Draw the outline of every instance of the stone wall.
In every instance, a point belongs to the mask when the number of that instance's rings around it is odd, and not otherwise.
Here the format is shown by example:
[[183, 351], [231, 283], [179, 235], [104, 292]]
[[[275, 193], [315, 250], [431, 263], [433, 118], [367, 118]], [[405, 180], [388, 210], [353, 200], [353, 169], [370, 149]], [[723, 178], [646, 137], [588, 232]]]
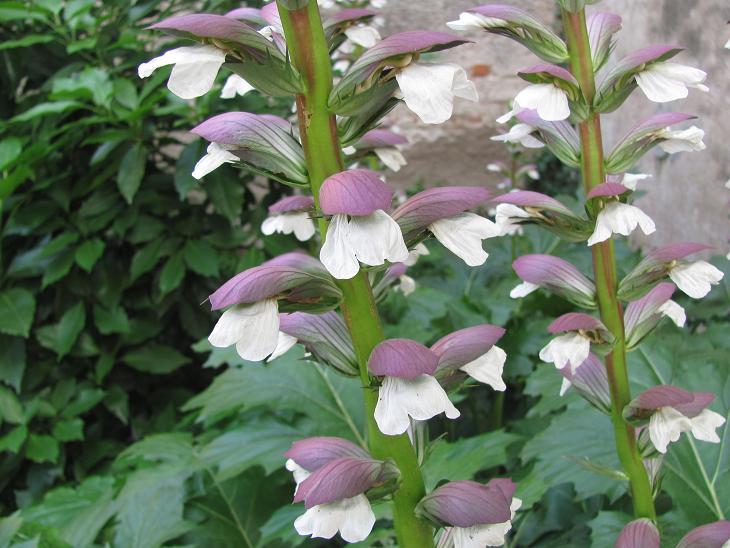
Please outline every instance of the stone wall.
[[[722, 186], [730, 177], [730, 50], [722, 48], [730, 36], [726, 22], [730, 16], [730, 4], [724, 0], [605, 0], [598, 5], [600, 9], [620, 14], [625, 22], [619, 36], [619, 55], [653, 43], [677, 43], [688, 48], [676, 60], [708, 71], [711, 92], [706, 94], [693, 90], [688, 100], [662, 105], [652, 104], [638, 92], [619, 112], [605, 117], [606, 147], [610, 146], [639, 119], [663, 110], [675, 110], [699, 115], [698, 125], [706, 130], [707, 151], [668, 156], [655, 152], [648, 155], [637, 168], [655, 176], [642, 187], [648, 193], [637, 202], [656, 220], [658, 231], [646, 243], [652, 247], [674, 240], [692, 240], [711, 243], [723, 254], [730, 251], [729, 191]], [[537, 63], [536, 57], [511, 40], [479, 32], [466, 36], [476, 42], [443, 54], [440, 59], [462, 63], [478, 87], [481, 99], [477, 104], [457, 99], [455, 115], [447, 124], [426, 127], [402, 105], [390, 118], [413, 144], [406, 154], [410, 165], [388, 179], [393, 183], [404, 188], [420, 181], [432, 184], [473, 184], [494, 186], [498, 178], [484, 169], [488, 162], [504, 158], [504, 146], [489, 141], [489, 137], [501, 131], [493, 120], [507, 110], [507, 104], [525, 84], [514, 75], [517, 70]], [[459, 12], [477, 3], [460, 0], [389, 0], [385, 13], [385, 35], [409, 29], [447, 30], [445, 21], [458, 18]], [[513, 0], [509, 3], [528, 9], [544, 22], [556, 24], [554, 0]]]

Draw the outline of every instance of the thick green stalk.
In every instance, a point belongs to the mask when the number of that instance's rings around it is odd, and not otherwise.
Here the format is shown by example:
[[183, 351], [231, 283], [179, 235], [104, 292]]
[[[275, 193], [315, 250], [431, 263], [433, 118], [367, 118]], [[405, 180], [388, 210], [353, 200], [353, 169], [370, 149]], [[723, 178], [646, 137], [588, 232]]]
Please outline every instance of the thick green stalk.
[[[374, 419], [374, 411], [377, 400], [377, 390], [373, 385], [366, 365], [371, 352], [384, 338], [377, 309], [366, 273], [361, 270], [354, 278], [339, 283], [344, 296], [342, 310], [351, 335], [359, 363], [361, 379], [364, 389], [369, 448], [374, 457], [383, 459], [390, 458], [396, 463], [401, 473], [401, 484], [393, 496], [393, 516], [399, 545], [405, 548], [428, 548], [433, 546], [433, 531], [427, 523], [417, 518], [414, 512], [415, 507], [426, 492], [415, 452], [407, 435], [387, 436], [380, 432]], [[311, 0], [306, 7], [290, 11], [279, 3], [279, 9], [290, 54], [294, 65], [303, 77], [305, 90], [296, 97], [301, 139], [305, 153], [311, 186], [316, 205], [319, 212], [319, 189], [327, 177], [344, 169], [335, 116], [328, 109], [327, 102], [332, 86], [332, 72], [327, 41], [322, 26], [317, 2]], [[322, 239], [326, 236], [327, 221], [320, 215], [319, 226]]]
[[[617, 452], [630, 482], [635, 517], [656, 519], [651, 483], [637, 448], [634, 428], [623, 419], [622, 410], [631, 400], [626, 354], [625, 335], [622, 304], [617, 297], [616, 263], [613, 238], [592, 247], [595, 282], [601, 319], [615, 337], [615, 344], [611, 353], [606, 356], [605, 362], [609, 381], [612, 404], [611, 418], [614, 428]], [[595, 95], [595, 80], [584, 10], [574, 13], [563, 10], [563, 17], [569, 50], [571, 71], [579, 82], [586, 100], [591, 104]], [[600, 115], [592, 110], [587, 119], [578, 126], [581, 144], [581, 171], [586, 193], [605, 181], [605, 175]]]

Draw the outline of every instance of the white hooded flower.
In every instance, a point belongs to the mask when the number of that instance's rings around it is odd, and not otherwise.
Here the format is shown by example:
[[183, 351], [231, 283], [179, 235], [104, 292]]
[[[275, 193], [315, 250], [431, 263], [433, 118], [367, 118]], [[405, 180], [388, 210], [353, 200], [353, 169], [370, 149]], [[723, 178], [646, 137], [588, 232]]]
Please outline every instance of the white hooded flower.
[[517, 498], [513, 498], [510, 506], [511, 514], [511, 519], [503, 523], [493, 524], [476, 525], [471, 527], [452, 527], [452, 536], [454, 544], [454, 548], [480, 548], [496, 546], [503, 546], [505, 542], [505, 537], [512, 527], [511, 521], [514, 517], [516, 512], [522, 505], [522, 501]]
[[292, 472], [293, 478], [296, 484], [295, 493], [296, 495], [296, 490], [301, 482], [311, 475], [311, 472], [298, 465], [294, 460], [290, 458], [285, 462], [285, 467], [288, 471]]
[[280, 331], [278, 334], [276, 347], [271, 355], [267, 360], [267, 363], [275, 360], [288, 352], [292, 348], [295, 346], [298, 341], [297, 338]]
[[212, 89], [215, 79], [220, 68], [225, 61], [225, 53], [216, 47], [208, 45], [177, 48], [138, 66], [138, 74], [140, 78], [147, 78], [158, 68], [168, 65], [174, 65], [167, 84], [168, 88], [176, 95], [184, 99], [190, 99], [202, 96]]
[[627, 188], [633, 191], [637, 190], [637, 184], [638, 182], [652, 177], [652, 175], [639, 173], [640, 174], [625, 173], [620, 183]]
[[664, 316], [669, 318], [676, 326], [682, 328], [686, 322], [686, 314], [684, 309], [677, 303], [671, 299], [669, 299], [656, 310]]
[[228, 99], [233, 98], [237, 95], [244, 96], [249, 92], [255, 89], [254, 87], [243, 78], [236, 74], [232, 74], [227, 79], [221, 91], [221, 98]]
[[532, 293], [537, 290], [541, 286], [528, 282], [523, 282], [513, 288], [510, 292], [510, 297], [514, 299], [522, 298]]
[[502, 391], [506, 390], [506, 386], [502, 378], [503, 369], [507, 356], [505, 350], [493, 345], [489, 351], [471, 362], [459, 368], [477, 381], [490, 386], [497, 391]]
[[521, 208], [512, 204], [505, 203], [501, 203], [497, 205], [495, 212], [495, 222], [500, 231], [500, 235], [504, 236], [509, 235], [520, 234], [523, 232], [522, 227], [516, 220], [533, 217], [528, 212]]
[[294, 521], [294, 527], [300, 535], [329, 539], [339, 532], [342, 539], [349, 543], [364, 541], [370, 533], [375, 522], [375, 517], [367, 497], [362, 494], [354, 497], [312, 507]]
[[213, 142], [207, 146], [207, 152], [196, 164], [192, 173], [193, 177], [198, 180], [210, 173], [225, 163], [233, 163], [239, 161], [238, 157], [229, 151], [235, 148]]
[[461, 12], [458, 20], [447, 22], [446, 25], [450, 28], [454, 30], [466, 31], [478, 29], [497, 28], [509, 26], [506, 20], [490, 17], [478, 13], [470, 12]]
[[433, 376], [424, 374], [412, 379], [385, 376], [379, 390], [378, 401], [375, 408], [374, 417], [381, 432], [387, 435], [398, 435], [406, 432], [410, 424], [410, 418], [417, 420], [427, 420], [441, 413], [445, 413], [447, 418], [454, 419], [459, 417], [460, 413], [452, 404], [443, 388]]
[[717, 284], [724, 278], [724, 273], [706, 261], [698, 261], [691, 263], [679, 263], [670, 268], [669, 275], [670, 279], [676, 284], [679, 289], [692, 298], [699, 299], [705, 297], [710, 291], [712, 286]]
[[611, 201], [606, 204], [604, 208], [598, 215], [594, 231], [588, 240], [588, 247], [609, 239], [614, 234], [619, 234], [625, 236], [629, 236], [638, 226], [646, 236], [656, 231], [656, 226], [652, 219], [636, 206], [626, 204], [616, 201]]
[[467, 77], [465, 70], [457, 64], [437, 64], [413, 63], [398, 71], [396, 76], [404, 101], [409, 109], [419, 116], [424, 123], [431, 124], [440, 124], [450, 119], [452, 115], [454, 98], [459, 97], [471, 101], [478, 101], [478, 94], [475, 86]]
[[523, 89], [515, 98], [513, 113], [520, 109], [531, 109], [536, 110], [540, 118], [546, 121], [559, 121], [567, 119], [570, 115], [569, 100], [566, 92], [553, 84], [549, 83], [543, 83], [539, 84], [532, 84]]
[[376, 45], [381, 40], [381, 36], [377, 29], [371, 26], [363, 25], [359, 25], [350, 27], [345, 30], [345, 34], [349, 40], [352, 43], [365, 48], [370, 48]]
[[428, 256], [430, 253], [428, 249], [424, 243], [420, 242], [410, 251], [407, 259], [403, 263], [407, 266], [412, 266], [416, 264], [418, 260], [419, 256]]
[[266, 218], [262, 224], [261, 229], [263, 234], [268, 235], [279, 233], [288, 235], [293, 233], [299, 241], [307, 241], [314, 235], [316, 231], [314, 223], [307, 211], [294, 211], [271, 215]]
[[404, 166], [408, 164], [401, 151], [396, 148], [375, 148], [374, 152], [384, 165], [391, 169], [392, 171], [397, 172]]
[[482, 240], [489, 238], [499, 236], [501, 231], [496, 224], [489, 220], [473, 213], [466, 212], [455, 216], [437, 220], [427, 227], [439, 242], [456, 255], [460, 257], [468, 266], [478, 266], [484, 263], [488, 257], [482, 246]]
[[661, 407], [651, 415], [649, 423], [649, 436], [656, 449], [661, 453], [666, 453], [667, 447], [669, 443], [678, 441], [682, 433], [690, 432], [696, 439], [713, 443], [719, 443], [720, 439], [715, 430], [725, 423], [725, 418], [713, 411], [706, 409], [693, 418], [689, 418], [672, 407]]
[[525, 123], [518, 123], [511, 127], [508, 133], [491, 137], [491, 140], [514, 143], [518, 143], [527, 148], [541, 148], [546, 145], [531, 135], [538, 129]]
[[707, 148], [703, 141], [705, 131], [695, 126], [682, 130], [672, 130], [668, 128], [658, 131], [657, 136], [665, 140], [661, 141], [659, 145], [666, 153], [671, 154], [682, 152], [700, 151]]
[[235, 344], [237, 352], [242, 359], [259, 362], [274, 352], [277, 347], [279, 330], [278, 304], [276, 299], [268, 299], [257, 303], [236, 305], [226, 310], [216, 324], [208, 339], [214, 347], [225, 348]]
[[327, 233], [325, 242], [320, 251], [320, 260], [334, 277], [340, 279], [349, 279], [355, 276], [359, 270], [359, 262], [372, 266], [379, 266], [388, 261], [393, 263], [406, 261], [409, 254], [399, 226], [384, 210], [376, 210], [372, 214], [360, 217], [341, 214], [333, 215]]
[[696, 68], [672, 62], [665, 61], [651, 64], [642, 71], [635, 75], [636, 82], [648, 99], [654, 102], [661, 103], [687, 98], [689, 92], [688, 88], [695, 88], [705, 92], [709, 91], [708, 87], [703, 83], [708, 75], [703, 71]]
[[416, 289], [417, 285], [413, 278], [403, 273], [398, 279], [398, 284], [393, 288], [397, 291], [402, 292], [404, 296], [408, 296], [413, 293]]
[[557, 369], [562, 369], [568, 365], [572, 366], [570, 370], [574, 373], [581, 364], [588, 358], [590, 351], [590, 339], [578, 332], [569, 332], [552, 339], [539, 353], [539, 358], [545, 362], [554, 363]]

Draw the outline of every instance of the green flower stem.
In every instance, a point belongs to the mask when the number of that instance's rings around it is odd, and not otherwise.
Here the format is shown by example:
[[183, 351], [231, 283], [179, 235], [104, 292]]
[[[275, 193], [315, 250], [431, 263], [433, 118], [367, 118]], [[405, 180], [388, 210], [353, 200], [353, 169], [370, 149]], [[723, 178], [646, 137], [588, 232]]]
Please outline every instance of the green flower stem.
[[[359, 363], [361, 380], [364, 388], [369, 450], [377, 458], [391, 458], [397, 465], [401, 474], [401, 484], [393, 496], [393, 515], [399, 546], [406, 548], [428, 548], [433, 546], [433, 533], [431, 527], [414, 514], [415, 506], [426, 493], [416, 455], [407, 435], [387, 436], [380, 432], [374, 419], [374, 411], [377, 401], [377, 389], [373, 386], [367, 367], [367, 361], [374, 347], [384, 339], [381, 324], [367, 273], [361, 270], [354, 278], [339, 283], [344, 296], [342, 310], [352, 338]], [[305, 153], [311, 186], [316, 206], [319, 212], [319, 189], [327, 177], [344, 169], [335, 116], [329, 111], [327, 103], [332, 86], [332, 73], [328, 47], [316, 1], [310, 1], [305, 8], [289, 10], [277, 1], [292, 62], [302, 76], [305, 90], [296, 97], [301, 139]], [[323, 241], [326, 235], [327, 222], [320, 214], [319, 228]]]
[[[601, 319], [615, 337], [615, 344], [611, 353], [606, 356], [605, 363], [609, 381], [612, 404], [611, 416], [614, 429], [617, 450], [620, 460], [629, 479], [635, 516], [656, 519], [651, 483], [637, 448], [635, 430], [622, 418], [622, 410], [631, 400], [626, 354], [625, 335], [622, 304], [617, 297], [616, 263], [613, 238], [592, 247], [595, 282]], [[591, 104], [595, 95], [594, 73], [584, 10], [573, 13], [563, 10], [563, 18], [568, 45], [571, 71], [579, 82], [587, 103]], [[605, 181], [605, 175], [600, 115], [591, 111], [588, 118], [578, 125], [581, 143], [581, 171], [586, 193]]]

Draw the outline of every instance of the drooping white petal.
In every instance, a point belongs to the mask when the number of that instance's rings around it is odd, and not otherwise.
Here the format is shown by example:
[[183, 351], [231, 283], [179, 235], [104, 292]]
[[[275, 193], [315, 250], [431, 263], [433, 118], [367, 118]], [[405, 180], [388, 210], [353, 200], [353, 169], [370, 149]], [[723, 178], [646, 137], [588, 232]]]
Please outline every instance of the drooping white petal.
[[499, 524], [491, 524], [477, 525], [465, 528], [457, 527], [453, 527], [453, 534], [454, 548], [483, 548], [486, 546], [503, 546], [505, 542], [505, 537], [511, 529], [511, 521], [507, 521]]
[[500, 231], [500, 235], [511, 235], [520, 232], [522, 227], [514, 220], [517, 219], [529, 218], [531, 217], [530, 213], [519, 207], [512, 204], [502, 203], [497, 205], [495, 212], [495, 221]]
[[375, 517], [367, 497], [361, 494], [354, 497], [312, 507], [294, 521], [295, 528], [300, 535], [316, 538], [332, 538], [338, 531], [343, 540], [350, 543], [364, 541], [370, 533], [375, 522]]
[[669, 274], [670, 279], [676, 284], [679, 289], [692, 298], [699, 299], [705, 297], [710, 291], [713, 285], [717, 284], [724, 278], [724, 273], [706, 261], [698, 261], [691, 263], [681, 263], [670, 269]]
[[218, 321], [208, 339], [213, 346], [224, 348], [235, 344], [238, 354], [244, 359], [252, 361], [258, 361], [262, 360], [272, 353], [277, 347], [279, 328], [278, 303], [276, 299], [268, 299], [257, 303], [236, 305], [226, 310]]
[[661, 138], [666, 140], [660, 142], [659, 145], [666, 153], [671, 154], [680, 152], [703, 151], [706, 147], [703, 141], [705, 131], [695, 126], [691, 127], [683, 130], [672, 130], [667, 128], [658, 132], [657, 135]]
[[412, 266], [416, 264], [418, 260], [419, 256], [426, 256], [430, 254], [428, 248], [421, 241], [410, 251], [407, 259], [403, 263], [407, 266]]
[[404, 274], [399, 277], [399, 283], [395, 287], [395, 289], [402, 292], [404, 296], [408, 296], [414, 292], [417, 286], [415, 280], [409, 276]]
[[401, 152], [395, 148], [376, 148], [374, 151], [378, 158], [390, 169], [395, 172], [399, 171], [403, 166], [407, 165], [407, 161]]
[[570, 364], [572, 372], [575, 372], [578, 367], [587, 359], [590, 352], [590, 340], [586, 337], [575, 331], [554, 337], [539, 353], [539, 357], [543, 361], [555, 364], [556, 368], [561, 369]]
[[349, 40], [356, 44], [365, 48], [370, 48], [376, 45], [381, 40], [381, 36], [377, 29], [371, 26], [361, 25], [363, 26], [357, 26], [351, 27], [345, 30], [345, 34]]
[[572, 382], [568, 379], [564, 377], [562, 380], [561, 388], [560, 389], [559, 394], [562, 398], [565, 395], [572, 385]]
[[468, 266], [478, 266], [484, 263], [488, 257], [482, 246], [482, 240], [500, 235], [500, 229], [494, 222], [473, 213], [467, 212], [455, 216], [435, 221], [428, 227], [438, 241], [453, 253], [461, 258]]
[[524, 123], [518, 123], [511, 127], [508, 133], [494, 136], [492, 136], [490, 140], [507, 142], [518, 143], [527, 148], [542, 148], [546, 145], [530, 134], [536, 130], [536, 128]]
[[236, 162], [240, 159], [236, 155], [230, 152], [226, 145], [222, 145], [214, 142], [208, 145], [207, 152], [196, 164], [192, 173], [193, 177], [198, 180], [210, 173], [225, 163], [231, 163]]
[[359, 261], [370, 266], [376, 266], [381, 265], [388, 261], [392, 263], [405, 261], [409, 255], [408, 249], [404, 241], [400, 227], [395, 220], [382, 210], [377, 210], [370, 215], [361, 217], [351, 217], [348, 236], [351, 247]]
[[359, 264], [355, 252], [350, 244], [349, 236], [350, 232], [350, 224], [346, 215], [334, 215], [329, 224], [325, 241], [320, 251], [320, 260], [333, 277], [340, 279], [349, 279], [355, 276], [359, 270]]
[[252, 85], [247, 82], [244, 78], [236, 74], [232, 74], [227, 79], [221, 91], [221, 98], [228, 99], [233, 98], [237, 95], [244, 96], [249, 92], [255, 89]]
[[540, 174], [538, 170], [536, 169], [531, 169], [526, 172], [526, 173], [529, 178], [536, 181], [540, 179]]
[[652, 175], [639, 173], [640, 174], [625, 173], [621, 181], [621, 184], [632, 191], [636, 191], [638, 181], [644, 180], [648, 178], [652, 177]]
[[479, 98], [474, 84], [469, 81], [463, 68], [455, 64], [436, 64], [412, 63], [398, 72], [396, 78], [406, 104], [425, 124], [438, 124], [446, 121], [452, 116], [454, 97], [461, 97], [474, 102]]
[[298, 339], [281, 331], [278, 334], [278, 335], [276, 348], [271, 355], [267, 360], [267, 362], [273, 361], [285, 354], [292, 348], [296, 345]]
[[262, 224], [261, 229], [263, 234], [268, 235], [276, 233], [280, 233], [288, 235], [293, 233], [299, 241], [308, 241], [315, 233], [316, 229], [313, 221], [307, 212], [291, 212], [289, 213], [276, 214], [266, 218]]
[[588, 240], [588, 245], [590, 246], [608, 239], [614, 234], [620, 234], [626, 236], [630, 235], [638, 226], [644, 234], [648, 235], [655, 232], [656, 228], [653, 220], [640, 209], [635, 206], [614, 201], [606, 204], [604, 208], [598, 215], [594, 232]]
[[695, 88], [706, 92], [710, 90], [704, 83], [707, 75], [703, 70], [672, 62], [658, 62], [650, 65], [635, 76], [637, 83], [648, 99], [654, 102], [663, 103], [688, 97], [688, 88]]
[[547, 121], [558, 121], [567, 119], [570, 115], [569, 101], [565, 91], [550, 83], [544, 83], [540, 84], [531, 84], [521, 91], [515, 98], [514, 102], [523, 108], [535, 109], [542, 120]]
[[522, 298], [532, 293], [537, 290], [541, 286], [528, 282], [523, 282], [512, 289], [509, 294], [511, 298]]
[[497, 346], [493, 346], [489, 351], [475, 360], [459, 368], [479, 382], [489, 385], [496, 391], [503, 391], [507, 389], [502, 377], [503, 370], [507, 355], [505, 351]]
[[494, 163], [488, 163], [486, 167], [487, 171], [493, 172], [497, 172], [497, 173], [501, 172], [503, 168], [500, 164]]
[[441, 413], [445, 413], [448, 418], [454, 419], [460, 416], [459, 412], [450, 401], [446, 393], [435, 378], [429, 375], [421, 375], [413, 379], [407, 379], [385, 376], [379, 390], [378, 401], [375, 408], [374, 417], [381, 432], [387, 435], [397, 435], [406, 432], [410, 423], [410, 417], [417, 420], [427, 420]]
[[650, 439], [657, 450], [661, 453], [665, 453], [669, 443], [678, 441], [682, 433], [691, 430], [691, 423], [689, 419], [678, 411], [671, 407], [662, 407], [654, 412], [651, 416], [649, 423], [649, 431]]
[[690, 419], [691, 427], [691, 433], [693, 437], [699, 440], [714, 443], [720, 443], [720, 438], [716, 432], [716, 429], [723, 425], [726, 421], [722, 415], [708, 409], [705, 409], [696, 416]]
[[160, 56], [140, 65], [138, 69], [139, 78], [145, 78], [151, 75], [156, 69], [170, 64], [174, 64], [167, 86], [174, 94], [184, 99], [191, 99], [204, 95], [212, 88], [218, 72], [225, 59], [225, 52], [212, 45], [196, 46], [182, 47], [171, 50]]
[[457, 21], [452, 21], [445, 23], [448, 27], [454, 30], [469, 30], [490, 28], [497, 27], [503, 27], [509, 25], [506, 21], [498, 18], [488, 17], [481, 14], [470, 12], [461, 12]]
[[285, 468], [293, 474], [293, 477], [298, 487], [300, 483], [306, 479], [311, 473], [297, 464], [294, 460], [288, 458], [285, 464]]
[[683, 328], [686, 322], [686, 314], [684, 309], [676, 302], [670, 299], [663, 304], [658, 308], [658, 312], [669, 318], [678, 327]]

